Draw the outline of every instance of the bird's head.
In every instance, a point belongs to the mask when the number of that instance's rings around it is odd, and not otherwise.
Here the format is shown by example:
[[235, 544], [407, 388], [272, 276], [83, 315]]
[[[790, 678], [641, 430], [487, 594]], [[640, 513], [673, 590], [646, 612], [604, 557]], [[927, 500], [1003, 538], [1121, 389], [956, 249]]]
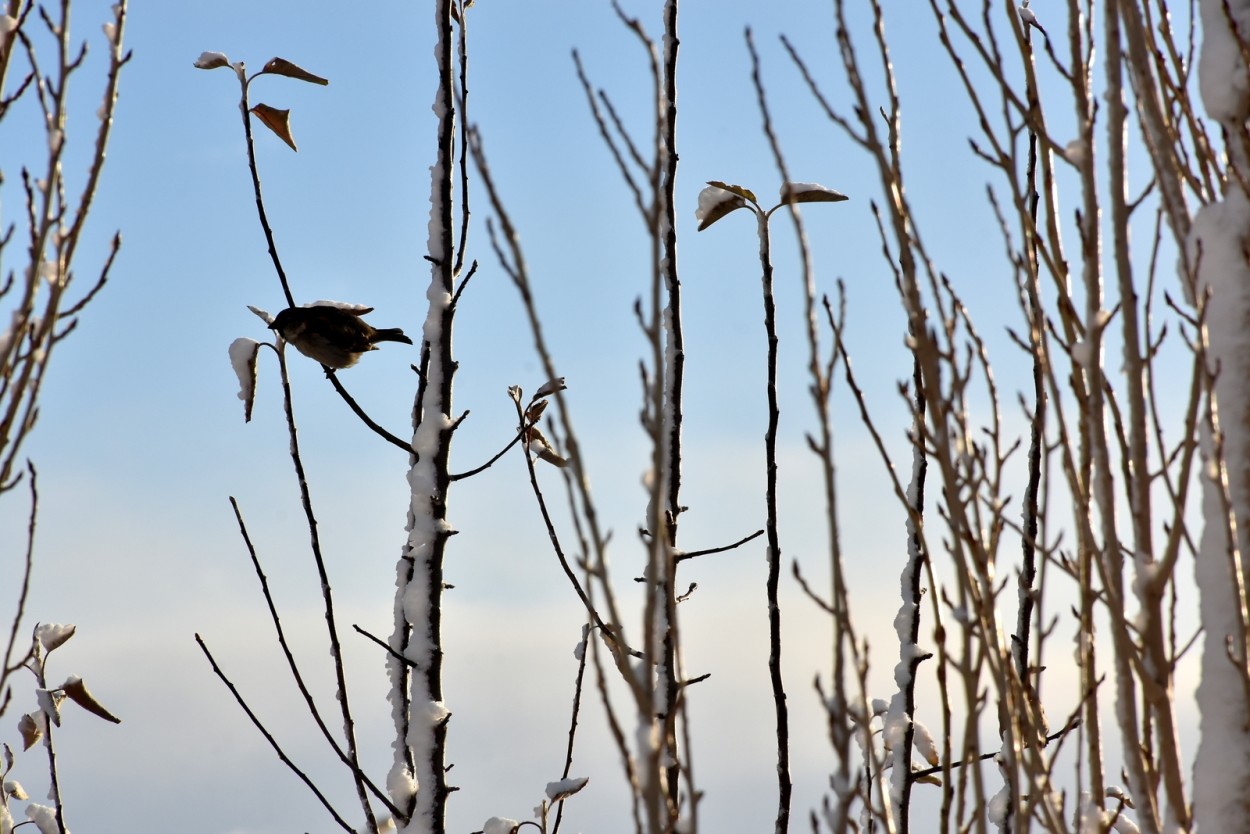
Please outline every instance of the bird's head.
[[273, 330], [279, 334], [285, 336], [293, 326], [297, 324], [296, 317], [293, 307], [283, 310], [277, 314], [269, 325], [269, 329]]

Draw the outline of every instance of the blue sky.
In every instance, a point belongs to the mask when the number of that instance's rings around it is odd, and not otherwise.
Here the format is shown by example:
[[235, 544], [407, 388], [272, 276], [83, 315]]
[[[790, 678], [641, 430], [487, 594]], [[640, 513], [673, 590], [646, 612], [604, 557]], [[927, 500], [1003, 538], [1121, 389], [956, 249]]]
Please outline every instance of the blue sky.
[[[74, 715], [59, 735], [71, 826], [82, 831], [178, 830], [192, 834], [328, 830], [328, 820], [269, 752], [210, 673], [191, 638], [197, 631], [301, 759], [319, 774], [329, 771], [277, 660], [262, 602], [226, 498], [237, 497], [309, 667], [325, 662], [317, 595], [290, 466], [274, 362], [263, 356], [254, 420], [245, 426], [225, 348], [235, 338], [269, 336], [246, 306], [284, 307], [256, 218], [232, 73], [191, 68], [202, 50], [221, 51], [255, 69], [279, 55], [331, 80], [325, 88], [274, 77], [253, 84], [252, 100], [291, 110], [298, 154], [260, 128], [256, 144], [269, 216], [298, 301], [329, 298], [373, 305], [372, 323], [418, 332], [424, 313], [428, 167], [433, 161], [434, 34], [426, 4], [383, 2], [345, 12], [341, 4], [291, 2], [135, 3], [130, 9], [127, 66], [104, 180], [77, 271], [89, 277], [115, 229], [125, 241], [110, 283], [57, 354], [30, 454], [41, 471], [41, 528], [30, 620], [76, 622], [80, 634], [54, 657], [52, 677], [77, 672], [124, 721], [118, 728]], [[828, 3], [687, 2], [681, 17], [679, 251], [687, 314], [686, 547], [717, 546], [762, 526], [763, 336], [753, 222], [743, 212], [695, 234], [697, 193], [710, 178], [744, 184], [768, 201], [779, 185], [755, 105], [742, 29], [753, 27], [788, 164], [795, 178], [837, 188], [852, 199], [805, 210], [822, 292], [846, 279], [855, 366], [899, 455], [906, 414], [894, 387], [908, 372], [901, 316], [868, 207], [878, 191], [869, 161], [821, 116], [776, 39], [788, 35], [838, 106], [846, 108]], [[630, 309], [648, 279], [646, 236], [582, 100], [569, 51], [577, 47], [593, 83], [605, 88], [643, 141], [650, 139], [645, 55], [604, 2], [481, 2], [470, 12], [471, 112], [517, 226], [602, 505], [613, 529], [619, 576], [629, 578], [640, 552], [633, 535], [645, 509], [636, 363], [646, 350]], [[472, 831], [492, 814], [524, 818], [560, 769], [580, 610], [547, 548], [515, 452], [453, 494], [452, 519], [459, 529], [448, 564], [447, 661], [454, 795], [451, 830]], [[685, 608], [690, 673], [713, 672], [691, 697], [707, 830], [769, 826], [773, 812], [762, 546], [713, 557], [688, 571], [702, 589]], [[965, 144], [976, 125], [919, 9], [888, 20], [903, 93], [910, 197], [927, 212], [922, 234], [949, 269], [1006, 365], [1000, 384], [1014, 393], [1017, 364], [1001, 325], [1020, 321], [983, 192], [987, 173]], [[292, 356], [295, 407], [342, 621], [387, 633], [395, 559], [404, 540], [405, 458], [360, 427], [310, 361]], [[453, 447], [457, 471], [477, 466], [512, 436], [507, 385], [542, 383], [515, 292], [495, 262], [484, 231], [485, 201], [474, 191], [470, 256], [481, 261], [457, 319], [457, 408], [472, 410]], [[853, 408], [844, 397], [836, 406], [845, 541], [861, 624], [872, 635], [890, 629], [903, 553], [903, 523]], [[815, 426], [805, 388], [800, 299], [790, 225], [779, 213], [775, 231], [783, 345], [783, 551], [816, 579], [826, 576], [818, 481], [802, 437]], [[827, 666], [827, 626], [791, 585], [785, 589], [789, 681], [796, 717], [796, 815], [816, 805], [830, 760], [809, 681]], [[409, 425], [416, 351], [397, 343], [367, 357], [341, 379], [376, 420], [402, 436]], [[363, 640], [349, 644], [362, 736], [379, 778], [389, 760], [381, 658]], [[582, 751], [595, 788], [569, 830], [613, 830], [624, 792], [594, 711]], [[16, 169], [43, 145], [14, 117], [0, 127], [4, 223], [21, 218]], [[67, 134], [80, 152], [99, 98], [96, 62], [75, 79], [82, 104]], [[76, 31], [98, 42], [107, 4], [79, 2]], [[656, 36], [659, 4], [626, 2]], [[39, 787], [43, 768], [27, 755], [18, 776]], [[1041, 1], [1035, 8], [1052, 31], [1064, 23]], [[886, 651], [873, 672], [887, 677], [894, 658]], [[21, 524], [11, 499], [0, 519]]]

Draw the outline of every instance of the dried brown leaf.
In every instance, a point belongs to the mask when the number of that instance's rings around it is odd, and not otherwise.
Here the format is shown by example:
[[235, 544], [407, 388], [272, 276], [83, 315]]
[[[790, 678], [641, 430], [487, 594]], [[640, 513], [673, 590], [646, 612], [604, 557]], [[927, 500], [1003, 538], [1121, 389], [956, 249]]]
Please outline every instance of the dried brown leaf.
[[541, 399], [529, 406], [526, 412], [525, 417], [527, 423], [535, 423], [539, 420], [549, 401], [545, 399]]
[[264, 67], [261, 73], [276, 74], [324, 86], [328, 85], [328, 79], [316, 75], [283, 58], [274, 57]]
[[299, 151], [290, 130], [290, 109], [282, 110], [262, 103], [254, 106], [251, 111], [257, 118], [295, 151]]
[[791, 201], [796, 203], [817, 202], [840, 202], [848, 200], [847, 196], [838, 191], [815, 184], [803, 183], [784, 183], [781, 189], [781, 199], [783, 203]]
[[753, 192], [747, 188], [734, 184], [730, 184], [720, 181], [708, 181], [708, 184], [717, 187], [735, 194], [751, 202], [755, 203], [759, 202]]
[[62, 686], [62, 690], [68, 698], [91, 713], [111, 722], [117, 724], [121, 723], [121, 719], [114, 715], [98, 701], [85, 685], [81, 678], [72, 675]]
[[23, 741], [23, 749], [28, 750], [37, 743], [43, 737], [43, 731], [40, 722], [35, 718], [34, 714], [29, 713], [23, 715], [19, 720], [18, 725], [18, 729]]

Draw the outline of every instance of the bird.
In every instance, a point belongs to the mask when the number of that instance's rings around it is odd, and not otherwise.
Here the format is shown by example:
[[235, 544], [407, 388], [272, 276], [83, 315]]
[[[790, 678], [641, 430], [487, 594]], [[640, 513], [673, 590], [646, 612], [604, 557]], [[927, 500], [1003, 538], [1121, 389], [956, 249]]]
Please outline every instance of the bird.
[[366, 351], [375, 350], [378, 342], [392, 341], [413, 345], [412, 340], [399, 328], [374, 328], [363, 320], [362, 316], [373, 311], [368, 307], [344, 307], [325, 304], [315, 304], [310, 306], [290, 307], [278, 313], [269, 326], [301, 353], [332, 369], [341, 369], [353, 366]]

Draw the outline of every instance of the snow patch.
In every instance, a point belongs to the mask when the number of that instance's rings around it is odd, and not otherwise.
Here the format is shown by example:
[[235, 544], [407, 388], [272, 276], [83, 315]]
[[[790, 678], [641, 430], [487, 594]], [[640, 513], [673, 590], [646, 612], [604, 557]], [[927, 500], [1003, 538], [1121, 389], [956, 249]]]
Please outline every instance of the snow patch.
[[1247, 78], [1245, 65], [1236, 36], [1229, 24], [1230, 17], [1240, 33], [1250, 33], [1250, 2], [1246, 0], [1199, 0], [1203, 39], [1198, 64], [1200, 94], [1208, 115], [1221, 122], [1234, 125], [1244, 123], [1250, 114], [1250, 82]]

